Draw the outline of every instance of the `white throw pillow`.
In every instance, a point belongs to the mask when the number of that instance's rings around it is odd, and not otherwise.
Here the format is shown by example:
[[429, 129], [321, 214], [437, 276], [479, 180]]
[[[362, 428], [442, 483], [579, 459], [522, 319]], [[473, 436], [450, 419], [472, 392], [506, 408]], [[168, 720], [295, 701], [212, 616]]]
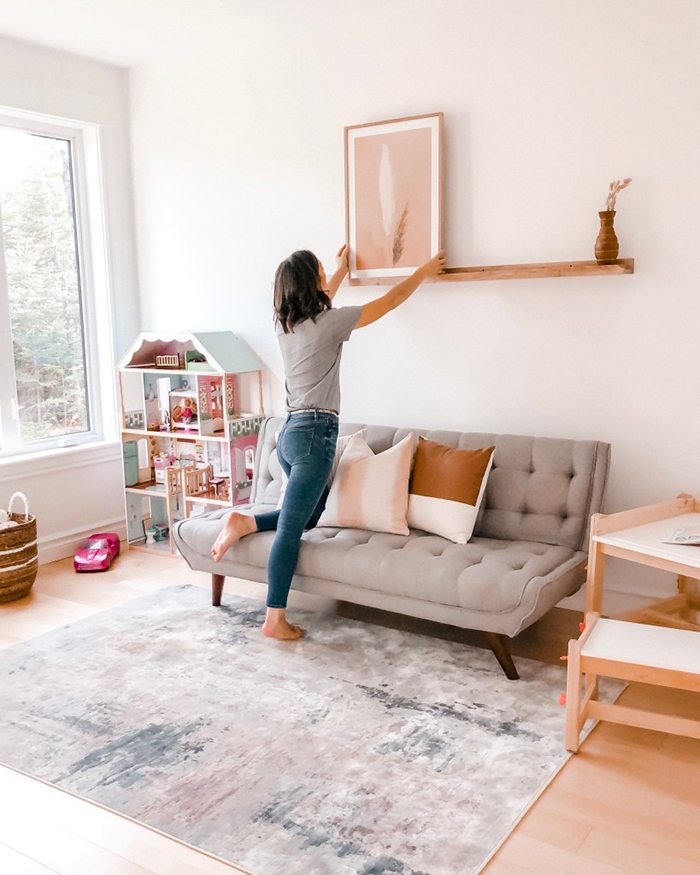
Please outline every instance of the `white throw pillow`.
[[[279, 461], [276, 447], [282, 429], [280, 428], [275, 433], [275, 447], [272, 451], [269, 467], [271, 472], [275, 477], [278, 470], [281, 475], [282, 483], [280, 497], [275, 509], [281, 509], [288, 482], [288, 478]], [[366, 427], [356, 433], [339, 437], [337, 441], [336, 450], [328, 483], [331, 485], [336, 474], [340, 460], [350, 440], [355, 434], [360, 435], [364, 438], [366, 434]]]
[[335, 478], [340, 461], [343, 454], [347, 448], [351, 439], [357, 435], [361, 436], [364, 440], [366, 437], [366, 428], [364, 428], [359, 431], [348, 435], [338, 437], [335, 454], [331, 471], [329, 478], [329, 482], [331, 485]]
[[341, 458], [328, 498], [325, 509], [317, 525], [354, 528], [405, 535], [409, 534], [406, 518], [408, 503], [408, 485], [413, 454], [413, 433], [395, 445], [376, 456], [360, 434], [354, 434]]

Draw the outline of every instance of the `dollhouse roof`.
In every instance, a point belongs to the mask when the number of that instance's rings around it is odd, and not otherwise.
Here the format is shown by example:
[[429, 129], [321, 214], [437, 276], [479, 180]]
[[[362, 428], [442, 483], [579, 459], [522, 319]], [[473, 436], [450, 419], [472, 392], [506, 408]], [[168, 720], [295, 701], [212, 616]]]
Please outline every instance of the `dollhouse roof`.
[[230, 331], [212, 332], [156, 333], [141, 333], [127, 351], [118, 364], [120, 368], [146, 368], [155, 366], [155, 355], [184, 353], [188, 351], [196, 351], [202, 354], [215, 372], [231, 374], [262, 370], [264, 365], [247, 344]]
[[263, 364], [246, 343], [229, 331], [221, 332], [199, 332], [192, 334], [206, 351], [208, 360], [217, 362], [222, 370], [227, 373], [240, 373], [259, 370], [263, 369]]

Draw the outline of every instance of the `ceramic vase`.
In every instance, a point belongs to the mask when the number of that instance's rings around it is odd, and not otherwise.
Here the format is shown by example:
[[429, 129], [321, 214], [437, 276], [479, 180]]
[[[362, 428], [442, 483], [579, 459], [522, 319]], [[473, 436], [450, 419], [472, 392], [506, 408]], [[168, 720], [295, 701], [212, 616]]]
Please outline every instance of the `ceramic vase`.
[[616, 211], [607, 210], [599, 212], [601, 227], [595, 245], [595, 254], [597, 262], [601, 264], [612, 264], [617, 260], [619, 252], [619, 242], [615, 232], [613, 224]]

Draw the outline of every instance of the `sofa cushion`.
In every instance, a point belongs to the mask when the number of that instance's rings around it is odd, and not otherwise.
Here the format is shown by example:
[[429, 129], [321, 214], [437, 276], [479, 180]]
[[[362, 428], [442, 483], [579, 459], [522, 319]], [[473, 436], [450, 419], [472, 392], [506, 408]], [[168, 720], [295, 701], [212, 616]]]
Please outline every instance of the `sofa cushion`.
[[[414, 530], [407, 537], [361, 530], [318, 527], [303, 534], [296, 575], [348, 584], [359, 588], [487, 613], [509, 612], [517, 608], [529, 583], [566, 571], [582, 561], [586, 555], [565, 547], [534, 543], [475, 538], [465, 545], [455, 544], [441, 537]], [[183, 521], [177, 526], [176, 541], [185, 558], [196, 566], [198, 555], [208, 556], [213, 542], [221, 530], [221, 517], [230, 511], [219, 511], [202, 518]], [[275, 532], [263, 532], [246, 537], [229, 549], [219, 566], [222, 574], [227, 574], [227, 564], [265, 569]], [[264, 512], [273, 508], [269, 505], [251, 506], [249, 513]]]

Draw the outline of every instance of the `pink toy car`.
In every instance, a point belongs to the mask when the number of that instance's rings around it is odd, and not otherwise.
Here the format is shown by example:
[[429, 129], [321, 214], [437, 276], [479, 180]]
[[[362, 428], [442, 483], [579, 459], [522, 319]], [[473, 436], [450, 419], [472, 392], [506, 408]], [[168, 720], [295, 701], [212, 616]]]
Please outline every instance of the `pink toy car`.
[[111, 533], [103, 533], [101, 534], [94, 534], [87, 539], [76, 552], [74, 556], [74, 567], [76, 571], [95, 571], [108, 570], [115, 557], [119, 555], [120, 549], [120, 543], [118, 535]]

